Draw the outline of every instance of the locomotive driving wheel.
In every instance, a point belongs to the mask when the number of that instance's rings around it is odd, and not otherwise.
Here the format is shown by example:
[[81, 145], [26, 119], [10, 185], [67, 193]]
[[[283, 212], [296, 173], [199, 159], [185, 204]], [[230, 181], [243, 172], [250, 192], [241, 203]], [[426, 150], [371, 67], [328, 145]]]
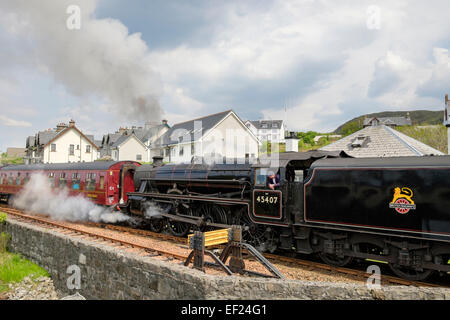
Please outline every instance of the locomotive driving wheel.
[[234, 220], [234, 224], [238, 224], [242, 226], [242, 241], [251, 245], [260, 251], [263, 251], [264, 247], [265, 240], [265, 226], [254, 223], [250, 218], [246, 206], [245, 208], [240, 209]]
[[[162, 232], [165, 227], [166, 227], [167, 223], [167, 219], [163, 217], [158, 217], [157, 215], [155, 216], [150, 218], [149, 226], [151, 231], [158, 233]], [[169, 212], [172, 206], [171, 204], [163, 203], [158, 205], [158, 210], [160, 210], [163, 212]]]
[[[190, 224], [183, 222], [169, 219], [167, 226], [169, 230], [174, 236], [181, 237], [185, 237], [189, 232], [191, 228]], [[184, 203], [183, 200], [174, 200], [171, 205], [170, 214], [192, 215], [192, 211], [187, 204]], [[168, 190], [168, 194], [177, 194], [181, 195], [182, 191], [175, 189]]]
[[[227, 224], [227, 217], [225, 209], [218, 205], [204, 204], [199, 209], [197, 213], [195, 213], [204, 218], [202, 219], [206, 222], [212, 223]], [[203, 226], [200, 230], [204, 232], [204, 231], [208, 231], [216, 229], [214, 228], [216, 227], [207, 226]]]

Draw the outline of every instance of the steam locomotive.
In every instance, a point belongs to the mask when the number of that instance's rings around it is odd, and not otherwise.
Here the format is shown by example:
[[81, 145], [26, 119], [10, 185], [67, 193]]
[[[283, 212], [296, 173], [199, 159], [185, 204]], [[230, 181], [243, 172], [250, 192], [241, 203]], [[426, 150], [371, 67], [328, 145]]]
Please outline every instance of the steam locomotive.
[[[296, 153], [279, 153], [277, 165], [263, 160], [253, 164], [217, 164], [209, 165], [202, 163], [164, 165], [156, 160], [153, 165], [143, 165], [136, 168], [133, 179], [137, 191], [127, 193], [128, 201], [122, 206], [129, 214], [142, 217], [153, 231], [159, 232], [167, 226], [174, 235], [183, 236], [193, 230], [228, 227], [234, 224], [243, 225], [243, 238], [262, 251], [288, 250], [303, 254], [318, 254], [323, 261], [331, 265], [344, 266], [356, 259], [368, 259], [388, 264], [398, 276], [413, 280], [423, 280], [435, 272], [450, 273], [450, 156], [427, 157], [371, 158], [353, 158], [342, 152], [309, 151]], [[280, 187], [272, 189], [267, 185], [267, 173], [272, 170], [280, 176]]]

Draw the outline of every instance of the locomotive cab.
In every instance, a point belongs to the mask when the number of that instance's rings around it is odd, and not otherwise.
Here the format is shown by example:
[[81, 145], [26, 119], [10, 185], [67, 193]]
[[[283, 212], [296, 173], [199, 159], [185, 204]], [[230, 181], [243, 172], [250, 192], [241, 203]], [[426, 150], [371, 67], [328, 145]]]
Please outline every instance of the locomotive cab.
[[[276, 154], [269, 158], [260, 157], [259, 162], [252, 165], [253, 171], [253, 194], [252, 201], [253, 207], [250, 213], [253, 220], [263, 223], [274, 223], [285, 226], [304, 222], [303, 208], [304, 206], [304, 181], [313, 162], [319, 159], [327, 157], [350, 157], [343, 152], [309, 151], [307, 152], [289, 152]], [[273, 190], [268, 187], [267, 178], [270, 171], [279, 176], [279, 187]]]

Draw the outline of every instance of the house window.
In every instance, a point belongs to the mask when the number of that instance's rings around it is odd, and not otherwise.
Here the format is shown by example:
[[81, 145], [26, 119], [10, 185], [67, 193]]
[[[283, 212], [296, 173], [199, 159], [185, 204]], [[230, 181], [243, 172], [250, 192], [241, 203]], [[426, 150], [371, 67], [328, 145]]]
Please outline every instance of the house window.
[[191, 155], [193, 156], [195, 153], [195, 145], [193, 142], [191, 145]]
[[51, 152], [56, 152], [56, 144], [51, 144]]
[[182, 147], [180, 146], [179, 152], [179, 156], [183, 156], [184, 152], [184, 147]]
[[74, 155], [74, 146], [72, 143], [69, 147], [69, 155]]
[[77, 150], [80, 150], [80, 146], [78, 144], [77, 146]]
[[86, 148], [86, 153], [90, 153], [91, 151], [91, 145], [87, 145]]
[[170, 148], [166, 148], [168, 149], [165, 149], [165, 156], [168, 157], [170, 153]]
[[142, 155], [141, 154], [137, 154], [136, 156], [136, 160], [141, 161], [142, 159]]

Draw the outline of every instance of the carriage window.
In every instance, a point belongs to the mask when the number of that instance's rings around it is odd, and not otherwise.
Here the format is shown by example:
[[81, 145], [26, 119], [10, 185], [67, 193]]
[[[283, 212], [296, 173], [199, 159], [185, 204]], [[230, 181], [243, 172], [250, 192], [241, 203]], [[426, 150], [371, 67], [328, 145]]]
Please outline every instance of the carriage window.
[[4, 182], [4, 177], [3, 173], [0, 177], [0, 184], [3, 184]]
[[294, 170], [295, 174], [294, 181], [297, 182], [303, 182], [304, 178], [304, 174], [303, 170]]
[[20, 185], [21, 184], [21, 180], [20, 175], [22, 174], [18, 173], [18, 175], [16, 179], [16, 185]]
[[13, 175], [11, 172], [10, 175], [8, 179], [8, 183], [9, 185], [13, 185]]
[[79, 190], [81, 185], [81, 181], [80, 177], [81, 177], [80, 173], [72, 173], [72, 189], [77, 190]]
[[48, 178], [49, 176], [49, 182], [52, 188], [55, 186], [55, 174], [52, 172], [50, 172]]
[[89, 190], [95, 190], [96, 180], [96, 174], [94, 173], [87, 173], [86, 176], [86, 189]]
[[105, 177], [104, 176], [100, 176], [100, 189], [104, 189], [104, 183]]
[[26, 183], [30, 180], [30, 176], [29, 173], [26, 173], [24, 180], [24, 183]]
[[62, 188], [67, 186], [66, 173], [60, 173], [59, 187]]

